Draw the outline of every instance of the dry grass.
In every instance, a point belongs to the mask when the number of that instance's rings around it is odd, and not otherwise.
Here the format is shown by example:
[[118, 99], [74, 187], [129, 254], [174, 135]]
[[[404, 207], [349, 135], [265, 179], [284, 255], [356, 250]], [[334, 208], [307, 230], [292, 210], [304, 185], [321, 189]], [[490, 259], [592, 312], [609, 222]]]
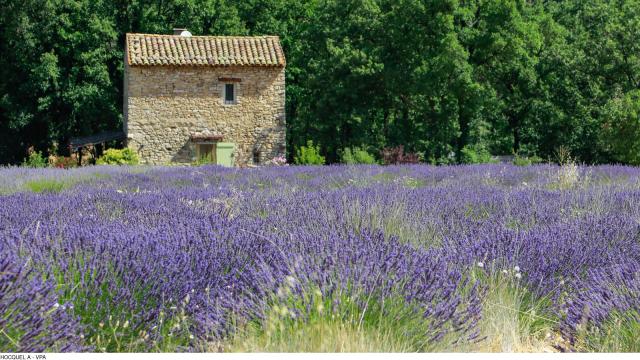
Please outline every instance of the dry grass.
[[468, 350], [480, 352], [557, 352], [553, 346], [556, 336], [552, 330], [556, 320], [543, 314], [544, 306], [544, 300], [533, 300], [525, 288], [521, 287], [517, 276], [518, 272], [512, 267], [504, 267], [504, 270], [494, 269], [488, 277], [484, 273], [476, 272], [476, 276], [487, 285], [488, 289], [483, 301], [483, 314], [479, 326], [484, 341], [478, 343], [476, 347]]

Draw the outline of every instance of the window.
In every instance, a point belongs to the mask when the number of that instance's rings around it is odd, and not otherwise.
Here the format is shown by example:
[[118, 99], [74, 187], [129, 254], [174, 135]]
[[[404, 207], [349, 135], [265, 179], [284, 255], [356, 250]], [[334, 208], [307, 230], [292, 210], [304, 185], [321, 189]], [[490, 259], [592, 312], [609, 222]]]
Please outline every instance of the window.
[[212, 163], [216, 163], [216, 147], [215, 143], [196, 143], [196, 156], [198, 161], [201, 162]]
[[236, 104], [236, 93], [235, 84], [233, 83], [228, 83], [224, 84], [224, 103], [227, 104]]
[[257, 165], [261, 164], [260, 163], [260, 160], [261, 154], [259, 150], [255, 150], [253, 153], [253, 163]]

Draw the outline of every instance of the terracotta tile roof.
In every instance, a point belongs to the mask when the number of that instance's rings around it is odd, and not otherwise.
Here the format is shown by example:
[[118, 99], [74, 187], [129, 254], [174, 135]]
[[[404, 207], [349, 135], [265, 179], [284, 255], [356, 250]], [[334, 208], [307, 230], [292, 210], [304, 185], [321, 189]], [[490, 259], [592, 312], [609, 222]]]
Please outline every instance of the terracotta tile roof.
[[204, 66], [265, 66], [284, 67], [286, 62], [278, 36], [243, 37], [239, 36], [193, 36], [142, 34], [129, 33], [126, 35], [127, 49], [126, 58], [130, 66], [161, 66], [165, 65]]

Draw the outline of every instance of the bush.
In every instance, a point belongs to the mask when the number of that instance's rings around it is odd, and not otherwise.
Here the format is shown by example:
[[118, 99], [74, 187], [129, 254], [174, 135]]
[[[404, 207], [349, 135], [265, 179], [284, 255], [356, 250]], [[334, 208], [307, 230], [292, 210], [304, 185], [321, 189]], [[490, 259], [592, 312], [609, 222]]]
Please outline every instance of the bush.
[[48, 166], [48, 160], [41, 154], [43, 153], [39, 151], [35, 151], [32, 149], [30, 149], [28, 157], [23, 160], [22, 166], [34, 168], [43, 168]]
[[213, 158], [213, 155], [210, 154], [208, 155], [201, 156], [195, 160], [192, 164], [194, 166], [209, 165], [214, 164], [216, 163]]
[[341, 162], [345, 164], [376, 164], [377, 162], [374, 156], [369, 153], [365, 150], [358, 147], [354, 147], [353, 149], [347, 147], [347, 148], [343, 149], [340, 154]]
[[96, 160], [96, 165], [135, 165], [139, 162], [137, 154], [132, 149], [126, 148], [124, 149], [110, 149], [106, 150], [102, 156]]
[[77, 159], [73, 157], [70, 157], [58, 156], [53, 158], [52, 165], [53, 167], [66, 169], [70, 168], [77, 167]]
[[404, 145], [400, 145], [396, 147], [389, 147], [385, 148], [381, 151], [381, 155], [383, 164], [387, 165], [396, 164], [415, 164], [420, 162], [420, 158], [419, 154], [415, 153], [404, 153]]
[[302, 165], [325, 165], [325, 157], [320, 154], [320, 146], [318, 145], [314, 146], [312, 141], [308, 140], [306, 146], [302, 146], [296, 149], [295, 154], [294, 160], [295, 164]]
[[542, 163], [543, 159], [539, 157], [534, 155], [532, 156], [520, 156], [522, 155], [515, 154], [515, 156], [513, 160], [513, 164], [517, 166], [528, 166]]
[[465, 145], [461, 151], [461, 163], [466, 164], [475, 164], [490, 163], [494, 162], [491, 155], [487, 149], [481, 146], [473, 145], [475, 146]]

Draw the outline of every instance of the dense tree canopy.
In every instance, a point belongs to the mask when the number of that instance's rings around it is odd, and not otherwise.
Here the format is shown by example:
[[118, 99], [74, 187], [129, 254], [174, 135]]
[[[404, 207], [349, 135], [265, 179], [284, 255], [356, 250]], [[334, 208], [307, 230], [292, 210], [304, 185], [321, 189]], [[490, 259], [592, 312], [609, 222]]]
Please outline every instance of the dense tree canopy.
[[69, 138], [122, 127], [123, 40], [127, 32], [170, 33], [173, 27], [186, 27], [195, 35], [280, 35], [287, 58], [287, 110], [289, 157], [295, 147], [313, 139], [329, 162], [337, 160], [340, 149], [357, 146], [375, 153], [384, 147], [400, 145], [434, 163], [458, 162], [464, 147], [489, 150], [492, 154], [525, 154], [550, 158], [559, 147], [567, 148], [578, 160], [590, 163], [621, 162], [640, 164], [640, 0], [241, 0], [0, 0], [0, 163], [19, 163], [29, 145], [46, 151], [54, 141], [64, 145]]

